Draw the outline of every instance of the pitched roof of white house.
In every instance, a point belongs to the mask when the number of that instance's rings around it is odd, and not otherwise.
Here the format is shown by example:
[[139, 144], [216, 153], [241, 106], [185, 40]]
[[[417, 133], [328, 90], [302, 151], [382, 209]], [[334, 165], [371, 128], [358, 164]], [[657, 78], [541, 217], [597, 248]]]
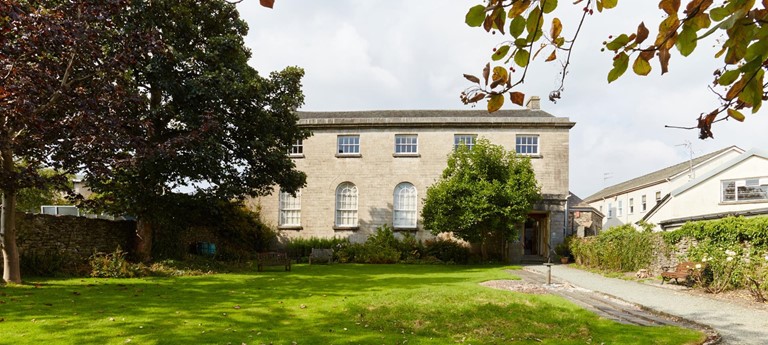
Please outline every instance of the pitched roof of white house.
[[641, 176], [633, 179], [610, 186], [603, 189], [594, 194], [589, 196], [583, 200], [587, 203], [591, 203], [599, 200], [650, 186], [661, 183], [671, 178], [687, 171], [692, 167], [695, 168], [729, 151], [734, 150], [740, 153], [745, 152], [737, 146], [730, 146], [714, 152], [695, 158], [690, 161], [682, 162]]
[[681, 194], [699, 184], [713, 177], [754, 156], [768, 159], [768, 152], [756, 149], [752, 149], [734, 158], [712, 170], [711, 170], [700, 176], [692, 180], [672, 191], [670, 193], [673, 197]]

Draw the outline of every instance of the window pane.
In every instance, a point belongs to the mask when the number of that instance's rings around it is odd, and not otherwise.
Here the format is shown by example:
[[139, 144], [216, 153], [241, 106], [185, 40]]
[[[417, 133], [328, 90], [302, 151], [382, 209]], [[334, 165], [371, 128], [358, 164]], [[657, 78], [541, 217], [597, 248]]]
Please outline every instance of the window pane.
[[395, 135], [395, 153], [417, 153], [418, 140], [416, 135]]
[[338, 186], [336, 192], [336, 226], [357, 226], [358, 191], [355, 185], [346, 181]]
[[397, 185], [394, 191], [394, 202], [393, 223], [395, 227], [411, 228], [415, 228], [417, 224], [417, 190], [412, 184], [405, 182]]
[[532, 135], [517, 135], [516, 138], [516, 146], [515, 144], [516, 153], [520, 154], [529, 155], [535, 155], [539, 153], [538, 146], [538, 136]]
[[359, 136], [356, 135], [352, 136], [338, 136], [337, 142], [338, 144], [337, 152], [340, 154], [356, 154], [360, 152], [359, 141]]
[[475, 143], [477, 135], [471, 134], [473, 135], [455, 135], [454, 138], [454, 149], [456, 149], [461, 145], [465, 145], [470, 150], [472, 149]]
[[301, 193], [299, 190], [295, 197], [286, 192], [281, 192], [279, 195], [279, 225], [284, 226], [297, 226], [301, 224]]

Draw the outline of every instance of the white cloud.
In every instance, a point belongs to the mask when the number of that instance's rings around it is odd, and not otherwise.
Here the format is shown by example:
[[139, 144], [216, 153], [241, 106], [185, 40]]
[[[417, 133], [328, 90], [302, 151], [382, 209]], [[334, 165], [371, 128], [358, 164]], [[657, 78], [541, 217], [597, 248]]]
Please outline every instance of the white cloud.
[[[489, 35], [481, 29], [467, 27], [463, 22], [467, 9], [480, 1], [404, 0], [354, 1], [278, 0], [273, 10], [262, 8], [253, 0], [237, 5], [252, 30], [245, 43], [253, 50], [252, 65], [263, 74], [292, 64], [305, 68], [304, 90], [306, 97], [305, 110], [428, 109], [469, 109], [459, 102], [459, 93], [469, 85], [462, 77], [463, 73], [478, 74], [490, 57], [492, 47], [503, 39], [498, 35]], [[748, 115], [744, 125], [732, 121], [715, 124], [715, 140], [700, 141], [696, 130], [665, 129], [664, 125], [694, 126], [697, 115], [717, 107], [716, 97], [706, 88], [719, 64], [713, 58], [712, 43], [703, 42], [691, 58], [673, 55], [669, 73], [661, 77], [658, 64], [647, 78], [634, 76], [630, 72], [609, 86], [606, 77], [611, 65], [611, 53], [599, 51], [608, 35], [634, 31], [641, 20], [651, 29], [662, 19], [657, 3], [645, 1], [621, 2], [617, 9], [588, 17], [574, 51], [562, 99], [556, 104], [544, 102], [542, 108], [554, 115], [568, 117], [577, 124], [571, 132], [570, 188], [583, 197], [603, 187], [603, 172], [611, 172], [613, 177], [605, 182], [612, 184], [688, 159], [688, 153], [677, 145], [689, 140], [698, 156], [731, 145], [768, 148], [768, 137], [763, 134], [768, 125], [765, 115]], [[545, 98], [559, 84], [559, 65], [539, 62], [532, 66], [520, 91]], [[561, 4], [558, 15], [564, 22], [566, 33], [575, 29], [581, 8], [566, 2]]]

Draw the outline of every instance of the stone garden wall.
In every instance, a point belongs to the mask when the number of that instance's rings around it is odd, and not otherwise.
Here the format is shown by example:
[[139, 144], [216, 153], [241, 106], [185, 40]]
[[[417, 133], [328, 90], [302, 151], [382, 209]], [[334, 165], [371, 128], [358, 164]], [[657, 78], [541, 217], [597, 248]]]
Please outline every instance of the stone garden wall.
[[17, 213], [17, 245], [19, 249], [20, 255], [44, 255], [52, 253], [73, 259], [86, 259], [95, 252], [112, 252], [119, 246], [125, 250], [130, 250], [135, 229], [135, 221], [115, 221], [72, 216], [58, 216]]

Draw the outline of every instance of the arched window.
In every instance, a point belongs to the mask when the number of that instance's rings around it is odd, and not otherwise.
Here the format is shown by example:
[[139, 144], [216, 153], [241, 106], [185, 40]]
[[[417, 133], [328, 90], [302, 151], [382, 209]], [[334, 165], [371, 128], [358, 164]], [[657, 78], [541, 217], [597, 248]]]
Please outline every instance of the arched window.
[[393, 222], [395, 228], [416, 228], [417, 224], [417, 191], [414, 185], [404, 181], [396, 186], [394, 192], [394, 204]]
[[345, 227], [356, 227], [358, 224], [358, 191], [356, 186], [352, 183], [348, 182], [344, 182], [339, 185], [336, 190], [336, 217], [335, 222], [336, 226]]
[[301, 226], [301, 191], [297, 191], [295, 197], [289, 193], [281, 191], [279, 195], [279, 226]]

